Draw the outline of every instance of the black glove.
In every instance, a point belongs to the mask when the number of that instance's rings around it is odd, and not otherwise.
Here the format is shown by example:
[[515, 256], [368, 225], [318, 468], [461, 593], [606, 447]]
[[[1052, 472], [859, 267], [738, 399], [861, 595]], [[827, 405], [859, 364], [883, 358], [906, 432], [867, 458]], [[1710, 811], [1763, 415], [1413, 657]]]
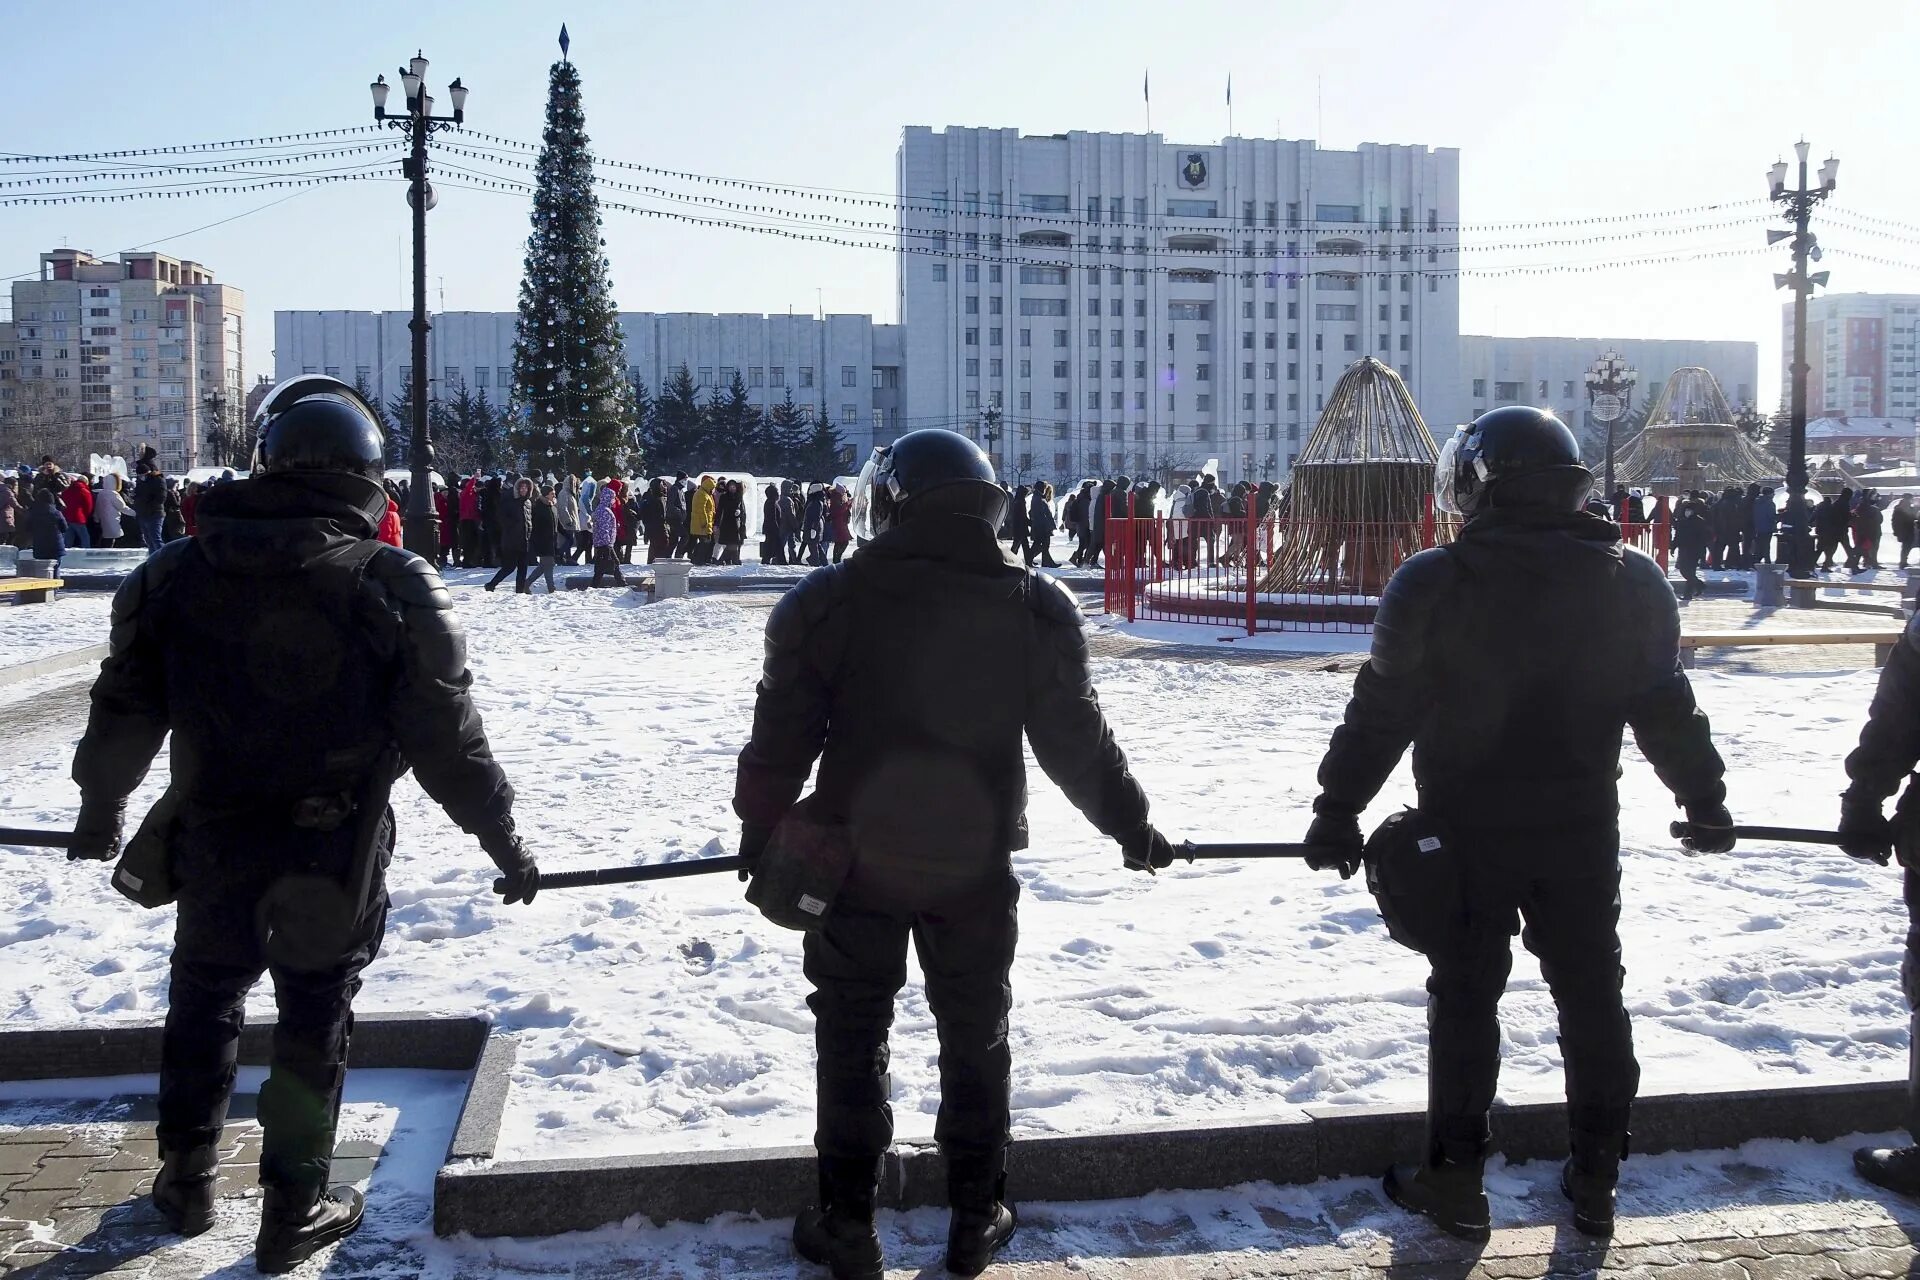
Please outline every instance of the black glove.
[[748, 863], [738, 874], [739, 880], [744, 883], [748, 881], [757, 869], [759, 861], [770, 841], [773, 829], [749, 823], [743, 823], [739, 845], [739, 855]]
[[1119, 837], [1124, 866], [1130, 870], [1143, 870], [1151, 875], [1172, 864], [1175, 856], [1173, 847], [1166, 837], [1148, 822], [1142, 824]]
[[1314, 803], [1315, 817], [1306, 834], [1305, 843], [1337, 851], [1327, 855], [1311, 856], [1306, 860], [1309, 867], [1315, 870], [1338, 870], [1343, 880], [1351, 878], [1363, 861], [1364, 840], [1356, 813], [1321, 798]]
[[83, 796], [72, 841], [67, 854], [69, 860], [88, 860], [109, 861], [117, 857], [121, 849], [127, 801], [123, 799]]
[[505, 905], [532, 902], [538, 892], [540, 877], [535, 859], [513, 828], [511, 818], [506, 818], [499, 829], [482, 837], [482, 846], [501, 873], [501, 880], [495, 885]]
[[1841, 850], [1852, 857], [1886, 866], [1892, 851], [1893, 834], [1891, 825], [1883, 815], [1881, 801], [1846, 793], [1842, 797], [1841, 814], [1838, 830]]
[[1736, 846], [1732, 829], [1735, 824], [1732, 816], [1723, 803], [1708, 804], [1692, 804], [1685, 806], [1687, 822], [1693, 828], [1692, 833], [1682, 839], [1682, 847], [1692, 853], [1727, 853]]

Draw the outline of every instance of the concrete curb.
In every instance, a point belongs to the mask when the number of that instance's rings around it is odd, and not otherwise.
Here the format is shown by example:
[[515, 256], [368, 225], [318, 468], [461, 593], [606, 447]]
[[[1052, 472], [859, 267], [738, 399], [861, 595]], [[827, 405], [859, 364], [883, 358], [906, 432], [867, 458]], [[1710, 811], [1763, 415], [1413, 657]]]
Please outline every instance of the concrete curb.
[[65, 670], [88, 665], [104, 659], [109, 651], [109, 644], [101, 643], [35, 660], [0, 668], [0, 686], [21, 682]]
[[[1210, 1189], [1257, 1181], [1298, 1184], [1334, 1177], [1378, 1175], [1391, 1161], [1416, 1156], [1425, 1132], [1422, 1112], [1388, 1107], [1308, 1107], [1296, 1113], [1211, 1122], [1121, 1127], [1093, 1134], [1030, 1137], [1016, 1140], [1009, 1155], [1009, 1186], [1018, 1198], [1067, 1202], [1138, 1197], [1163, 1189]], [[815, 1191], [812, 1149], [789, 1147], [586, 1159], [520, 1160], [465, 1164], [452, 1158], [435, 1179], [435, 1229], [438, 1234], [537, 1235], [594, 1228], [632, 1218], [703, 1221], [726, 1211], [786, 1217], [811, 1204]], [[1757, 1138], [1830, 1140], [1848, 1133], [1897, 1130], [1906, 1120], [1906, 1088], [1898, 1082], [1645, 1096], [1636, 1103], [1633, 1148], [1642, 1153], [1734, 1147]], [[1496, 1107], [1493, 1126], [1495, 1148], [1515, 1161], [1558, 1157], [1568, 1146], [1564, 1103], [1554, 1101]], [[945, 1204], [945, 1162], [931, 1146], [901, 1145], [887, 1153], [880, 1192], [883, 1207], [906, 1208]], [[473, 1112], [496, 1096], [475, 1082], [455, 1145], [470, 1133], [498, 1132]], [[485, 1161], [493, 1154], [491, 1142], [467, 1144], [466, 1161]]]
[[[163, 1027], [160, 1023], [83, 1028], [0, 1032], [0, 1079], [21, 1080], [151, 1074], [158, 1071]], [[421, 1017], [404, 1014], [372, 1013], [356, 1015], [349, 1062], [351, 1067], [470, 1071], [489, 1042], [489, 1023], [478, 1017]], [[269, 1062], [274, 1019], [250, 1020], [242, 1031], [239, 1062], [246, 1065], [263, 1065]]]

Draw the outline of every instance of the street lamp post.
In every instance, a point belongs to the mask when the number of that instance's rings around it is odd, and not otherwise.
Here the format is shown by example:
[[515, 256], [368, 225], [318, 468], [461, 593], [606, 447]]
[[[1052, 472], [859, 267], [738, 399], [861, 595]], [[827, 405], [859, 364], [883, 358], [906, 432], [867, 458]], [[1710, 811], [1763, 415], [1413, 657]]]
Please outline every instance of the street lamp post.
[[1586, 372], [1585, 383], [1590, 399], [1590, 413], [1606, 424], [1604, 479], [1605, 501], [1611, 505], [1616, 485], [1615, 470], [1616, 423], [1625, 415], [1632, 388], [1637, 383], [1637, 373], [1619, 353], [1609, 350], [1596, 359]]
[[457, 77], [447, 88], [455, 110], [450, 118], [432, 115], [434, 100], [425, 87], [428, 60], [418, 54], [399, 73], [406, 100], [404, 113], [389, 113], [386, 108], [390, 87], [380, 75], [370, 87], [376, 119], [405, 132], [411, 149], [402, 171], [409, 180], [408, 201], [412, 210], [413, 267], [413, 315], [410, 325], [412, 341], [412, 416], [409, 456], [411, 479], [403, 534], [407, 549], [430, 561], [437, 560], [440, 537], [431, 488], [433, 457], [428, 422], [428, 381], [427, 335], [430, 329], [426, 305], [426, 215], [437, 199], [427, 179], [427, 142], [433, 132], [464, 123], [464, 105], [468, 90]]
[[1769, 192], [1794, 230], [1768, 232], [1768, 245], [1789, 239], [1794, 258], [1791, 272], [1774, 274], [1776, 288], [1791, 288], [1794, 293], [1794, 351], [1790, 374], [1789, 458], [1787, 462], [1788, 514], [1794, 533], [1789, 550], [1789, 573], [1801, 579], [1812, 573], [1814, 548], [1809, 519], [1806, 458], [1807, 302], [1813, 288], [1828, 284], [1829, 272], [1808, 273], [1808, 261], [1819, 262], [1822, 252], [1808, 228], [1812, 209], [1836, 189], [1838, 159], [1829, 156], [1819, 171], [1818, 185], [1810, 188], [1808, 166], [1809, 144], [1803, 139], [1795, 144], [1798, 167], [1798, 188], [1787, 188], [1788, 164], [1784, 161], [1775, 162], [1768, 173]]
[[213, 391], [202, 398], [208, 414], [208, 423], [201, 434], [212, 454], [212, 465], [223, 467], [230, 463], [233, 440], [227, 426], [226, 413], [227, 398], [222, 392]]
[[996, 445], [1000, 435], [1001, 411], [996, 400], [980, 411], [980, 428], [990, 462], [1003, 472], [996, 457]]

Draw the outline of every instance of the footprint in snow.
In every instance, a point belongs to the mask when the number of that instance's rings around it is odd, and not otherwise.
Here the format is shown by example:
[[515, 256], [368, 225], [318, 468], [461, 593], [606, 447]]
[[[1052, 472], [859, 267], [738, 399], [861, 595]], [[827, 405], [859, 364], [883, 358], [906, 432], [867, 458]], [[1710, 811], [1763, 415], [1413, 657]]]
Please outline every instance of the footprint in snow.
[[711, 943], [703, 939], [697, 939], [692, 942], [681, 944], [678, 949], [689, 968], [695, 972], [703, 973], [711, 969], [715, 961], [716, 953]]
[[1219, 959], [1224, 957], [1227, 952], [1227, 946], [1215, 939], [1200, 939], [1190, 943], [1191, 948], [1202, 957], [1209, 959]]
[[1744, 932], [1758, 932], [1779, 929], [1784, 927], [1784, 922], [1776, 917], [1765, 915], [1756, 915], [1738, 927]]

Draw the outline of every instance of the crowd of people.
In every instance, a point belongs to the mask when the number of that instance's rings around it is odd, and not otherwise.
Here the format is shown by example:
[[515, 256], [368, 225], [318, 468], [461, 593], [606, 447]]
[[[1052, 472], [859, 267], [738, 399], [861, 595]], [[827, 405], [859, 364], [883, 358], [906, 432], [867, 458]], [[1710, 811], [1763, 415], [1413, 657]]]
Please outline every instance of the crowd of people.
[[37, 466], [22, 465], [0, 475], [0, 545], [16, 545], [36, 559], [58, 562], [76, 548], [144, 548], [150, 555], [168, 542], [194, 534], [196, 506], [208, 487], [234, 479], [231, 470], [208, 481], [181, 484], [179, 478], [165, 475], [150, 447], [137, 460], [132, 481], [113, 471], [94, 475], [64, 468], [52, 455], [43, 456]]
[[[594, 584], [626, 584], [622, 566], [634, 564], [637, 550], [648, 564], [678, 559], [700, 565], [739, 565], [752, 528], [750, 504], [758, 501], [761, 563], [819, 566], [842, 558], [853, 540], [851, 494], [840, 484], [769, 481], [758, 495], [749, 492], [745, 481], [712, 476], [637, 477], [527, 476], [510, 471], [504, 475], [454, 477], [451, 494], [436, 487], [435, 500], [440, 521], [440, 567], [497, 569], [486, 589], [493, 590], [511, 576], [519, 593], [542, 581], [553, 591], [553, 569], [559, 564], [591, 564]], [[406, 510], [406, 484], [388, 485], [398, 512]]]

